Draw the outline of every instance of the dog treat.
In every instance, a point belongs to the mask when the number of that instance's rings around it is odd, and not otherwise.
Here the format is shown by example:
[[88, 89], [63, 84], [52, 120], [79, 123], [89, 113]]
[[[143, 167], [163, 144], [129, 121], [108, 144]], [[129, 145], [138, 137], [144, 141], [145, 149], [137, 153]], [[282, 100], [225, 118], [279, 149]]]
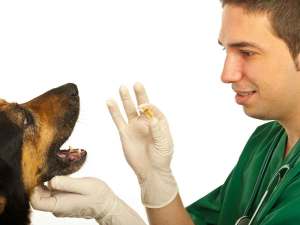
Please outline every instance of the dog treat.
[[153, 112], [150, 108], [146, 107], [140, 107], [140, 112], [142, 113], [149, 119], [153, 118], [154, 113]]

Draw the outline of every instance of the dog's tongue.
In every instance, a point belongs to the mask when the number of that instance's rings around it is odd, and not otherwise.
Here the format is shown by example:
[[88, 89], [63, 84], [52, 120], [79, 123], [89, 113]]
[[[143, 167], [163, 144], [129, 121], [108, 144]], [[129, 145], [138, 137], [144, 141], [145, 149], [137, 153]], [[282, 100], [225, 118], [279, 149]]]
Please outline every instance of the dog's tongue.
[[75, 161], [77, 161], [81, 159], [86, 153], [86, 151], [82, 149], [75, 149], [70, 147], [67, 151], [66, 149], [60, 150], [58, 151], [57, 154], [58, 157], [64, 160]]

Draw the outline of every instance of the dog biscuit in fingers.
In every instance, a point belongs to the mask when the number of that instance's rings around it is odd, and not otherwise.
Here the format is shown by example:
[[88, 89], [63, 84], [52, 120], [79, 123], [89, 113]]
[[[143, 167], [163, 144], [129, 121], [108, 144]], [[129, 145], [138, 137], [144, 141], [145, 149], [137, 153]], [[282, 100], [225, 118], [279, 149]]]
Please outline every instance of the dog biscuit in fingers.
[[146, 106], [140, 106], [139, 108], [140, 112], [146, 116], [146, 118], [151, 119], [153, 118], [154, 114], [151, 108]]

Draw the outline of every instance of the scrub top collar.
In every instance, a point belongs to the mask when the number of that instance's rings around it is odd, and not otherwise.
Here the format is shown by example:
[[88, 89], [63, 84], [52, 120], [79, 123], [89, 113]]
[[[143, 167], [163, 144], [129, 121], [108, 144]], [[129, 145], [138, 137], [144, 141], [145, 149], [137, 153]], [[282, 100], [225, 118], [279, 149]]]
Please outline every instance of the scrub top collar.
[[[298, 164], [300, 157], [300, 139], [298, 139], [298, 141], [296, 143], [290, 150], [286, 157], [285, 158], [283, 154], [283, 160], [282, 165], [289, 164], [291, 169], [297, 164]], [[284, 133], [285, 139], [285, 145], [286, 147], [288, 137], [286, 133]]]

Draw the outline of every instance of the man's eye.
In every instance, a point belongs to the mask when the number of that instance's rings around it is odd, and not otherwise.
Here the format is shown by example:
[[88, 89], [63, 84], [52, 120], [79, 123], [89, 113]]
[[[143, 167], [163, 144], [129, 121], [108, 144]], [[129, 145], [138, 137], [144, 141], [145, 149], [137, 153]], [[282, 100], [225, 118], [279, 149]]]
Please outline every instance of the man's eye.
[[241, 50], [240, 49], [241, 54], [247, 57], [249, 57], [255, 55], [255, 53], [251, 51]]

